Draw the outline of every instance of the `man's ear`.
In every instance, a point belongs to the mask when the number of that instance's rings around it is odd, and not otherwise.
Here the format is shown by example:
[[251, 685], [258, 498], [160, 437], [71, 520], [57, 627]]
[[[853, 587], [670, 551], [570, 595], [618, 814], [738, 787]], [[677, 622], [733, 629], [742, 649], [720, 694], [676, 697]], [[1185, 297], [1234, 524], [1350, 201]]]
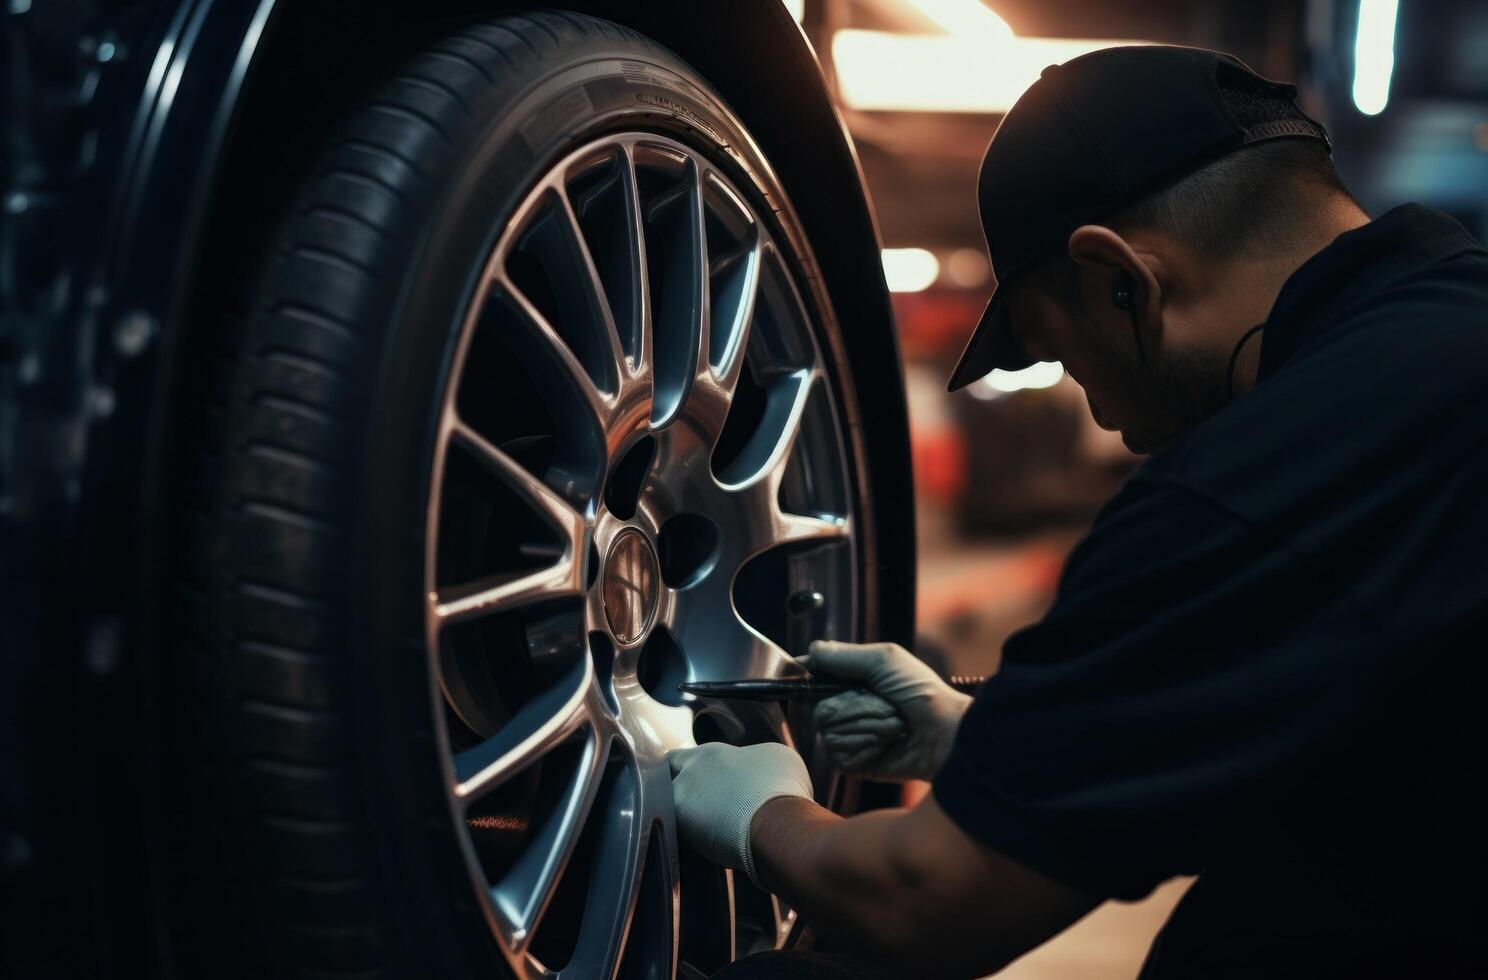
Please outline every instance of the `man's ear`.
[[[1161, 337], [1163, 301], [1160, 264], [1155, 257], [1139, 255], [1127, 240], [1107, 226], [1083, 225], [1073, 231], [1068, 241], [1068, 254], [1080, 269], [1084, 289], [1091, 284], [1104, 294], [1098, 297], [1085, 295], [1087, 309], [1104, 307], [1120, 314], [1123, 319], [1134, 317], [1142, 336], [1138, 341], [1144, 348], [1152, 346]], [[1112, 294], [1123, 278], [1130, 286], [1129, 303], [1122, 311], [1115, 311]]]

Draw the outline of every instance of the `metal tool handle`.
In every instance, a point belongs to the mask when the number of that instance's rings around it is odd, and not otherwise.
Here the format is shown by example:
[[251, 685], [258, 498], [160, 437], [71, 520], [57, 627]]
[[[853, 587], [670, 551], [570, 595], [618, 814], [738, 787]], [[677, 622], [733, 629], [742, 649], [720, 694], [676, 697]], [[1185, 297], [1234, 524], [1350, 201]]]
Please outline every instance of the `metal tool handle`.
[[[685, 682], [679, 685], [679, 690], [700, 697], [728, 700], [770, 701], [783, 700], [817, 700], [857, 688], [853, 685], [825, 677], [819, 678], [767, 679], [748, 679], [718, 682]], [[984, 677], [954, 675], [947, 681], [953, 688], [963, 693], [974, 694], [984, 681]]]

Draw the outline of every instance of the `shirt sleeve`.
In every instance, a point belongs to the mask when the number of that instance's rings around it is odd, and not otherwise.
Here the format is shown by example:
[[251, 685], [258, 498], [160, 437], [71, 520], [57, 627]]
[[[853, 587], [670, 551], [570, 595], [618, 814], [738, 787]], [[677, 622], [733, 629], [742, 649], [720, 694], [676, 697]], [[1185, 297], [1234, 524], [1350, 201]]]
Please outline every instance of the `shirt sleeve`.
[[1001, 666], [966, 714], [949, 760], [933, 782], [936, 801], [967, 833], [1030, 868], [1101, 897], [1137, 899], [1171, 876], [1201, 872], [1213, 847], [1257, 817], [1285, 771], [1337, 736], [1357, 705], [1367, 679], [1368, 641], [1351, 597], [1309, 582], [1308, 563], [1207, 496], [1186, 486], [1137, 479], [1108, 504], [1066, 566], [1055, 603], [1045, 618], [1007, 641]]

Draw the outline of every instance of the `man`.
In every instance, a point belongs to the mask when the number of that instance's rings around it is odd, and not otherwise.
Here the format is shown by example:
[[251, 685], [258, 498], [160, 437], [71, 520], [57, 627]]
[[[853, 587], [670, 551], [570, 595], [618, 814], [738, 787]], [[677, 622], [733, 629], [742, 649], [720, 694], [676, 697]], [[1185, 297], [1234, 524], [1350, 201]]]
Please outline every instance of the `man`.
[[1171, 46], [1101, 50], [1047, 71], [1006, 116], [986, 154], [978, 194], [999, 287], [954, 375], [953, 389], [997, 368], [1057, 359], [1086, 390], [1093, 416], [1150, 458], [1106, 508], [1068, 562], [1051, 612], [1007, 643], [1001, 669], [970, 702], [897, 646], [816, 643], [805, 666], [865, 688], [820, 702], [814, 720], [842, 768], [886, 779], [933, 778], [933, 793], [917, 808], [838, 818], [815, 804], [801, 762], [784, 747], [709, 745], [673, 754], [676, 810], [683, 838], [785, 898], [835, 955], [777, 954], [736, 963], [724, 976], [980, 976], [1057, 934], [1104, 899], [1137, 899], [1173, 875], [1199, 875], [1152, 949], [1142, 977], [1484, 976], [1483, 677], [1488, 631], [1488, 255], [1449, 217], [1411, 204], [1370, 220], [1336, 178], [1325, 131], [1296, 108], [1293, 87], [1263, 80], [1228, 55]]

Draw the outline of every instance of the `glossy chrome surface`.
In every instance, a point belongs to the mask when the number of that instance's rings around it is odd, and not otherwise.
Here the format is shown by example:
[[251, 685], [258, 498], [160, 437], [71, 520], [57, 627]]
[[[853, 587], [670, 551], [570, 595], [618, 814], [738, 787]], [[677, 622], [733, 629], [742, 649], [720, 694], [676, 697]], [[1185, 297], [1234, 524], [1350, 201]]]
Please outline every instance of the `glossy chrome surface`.
[[625, 528], [613, 541], [605, 559], [603, 572], [602, 601], [612, 637], [622, 646], [631, 646], [644, 638], [654, 619], [661, 582], [661, 575], [654, 548], [642, 532], [635, 528]]
[[[449, 798], [480, 906], [504, 957], [518, 976], [611, 977], [619, 972], [671, 978], [698, 943], [695, 922], [722, 917], [722, 958], [749, 951], [728, 880], [715, 870], [724, 896], [684, 898], [666, 752], [695, 742], [694, 707], [675, 692], [678, 681], [781, 676], [800, 672], [784, 648], [811, 634], [851, 638], [856, 620], [856, 560], [842, 435], [805, 304], [760, 212], [704, 157], [666, 137], [630, 132], [604, 138], [568, 156], [532, 189], [495, 245], [456, 345], [440, 418], [426, 525], [426, 643]], [[794, 588], [820, 591], [831, 603], [819, 620], [771, 632], [750, 619], [752, 609], [774, 610]], [[707, 737], [791, 739], [778, 705], [754, 717], [714, 719]], [[532, 538], [505, 552], [512, 565], [454, 575], [452, 554], [491, 555], [510, 528], [529, 524]], [[471, 522], [451, 491], [482, 479], [504, 497]], [[754, 934], [766, 947], [784, 942], [794, 916], [770, 898]], [[466, 407], [531, 382], [538, 404], [482, 415]], [[502, 357], [471, 354], [491, 331], [500, 333]], [[760, 572], [741, 571], [756, 559], [779, 561]]]

